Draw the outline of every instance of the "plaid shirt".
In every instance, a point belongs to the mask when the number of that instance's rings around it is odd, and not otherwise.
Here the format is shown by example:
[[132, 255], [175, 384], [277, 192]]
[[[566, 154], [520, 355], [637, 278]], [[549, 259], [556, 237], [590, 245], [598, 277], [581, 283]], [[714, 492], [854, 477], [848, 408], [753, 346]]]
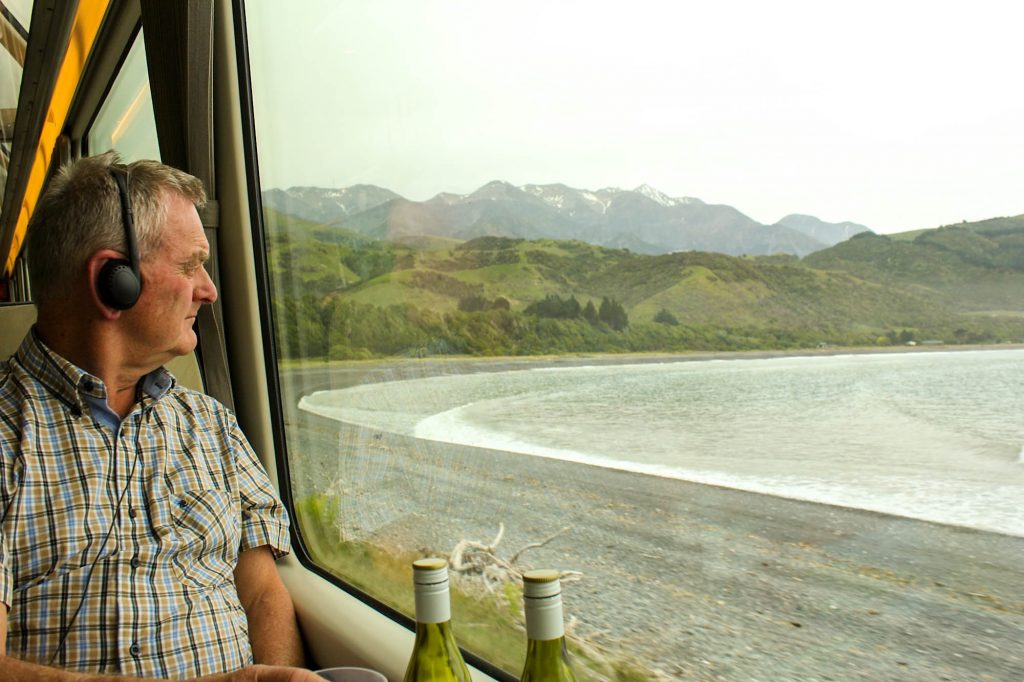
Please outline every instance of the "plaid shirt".
[[141, 399], [116, 430], [96, 420], [85, 396], [106, 401], [104, 384], [49, 350], [32, 331], [6, 365], [0, 362], [0, 600], [9, 605], [7, 651], [14, 658], [85, 672], [180, 678], [234, 670], [253, 662], [246, 617], [232, 579], [239, 551], [269, 544], [277, 557], [289, 551], [288, 521], [282, 505], [230, 412], [208, 396], [176, 386], [166, 370], [157, 370], [142, 383]]

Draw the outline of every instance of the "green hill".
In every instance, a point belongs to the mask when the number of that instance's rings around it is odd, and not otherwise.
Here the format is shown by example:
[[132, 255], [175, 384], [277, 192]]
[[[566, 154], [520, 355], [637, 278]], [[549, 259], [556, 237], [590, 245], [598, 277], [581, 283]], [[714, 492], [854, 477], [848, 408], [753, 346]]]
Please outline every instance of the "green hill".
[[272, 209], [265, 209], [264, 218], [267, 234], [269, 267], [272, 278], [276, 281], [323, 294], [342, 291], [364, 280], [391, 270], [394, 265], [394, 248], [389, 245], [369, 239], [353, 232], [280, 213]]
[[653, 256], [572, 241], [480, 237], [460, 244], [451, 240], [406, 238], [400, 243], [373, 240], [356, 234], [268, 212], [268, 249], [280, 343], [285, 356], [342, 358], [402, 354], [511, 354], [598, 351], [664, 351], [878, 344], [930, 339], [966, 342], [1024, 339], [1024, 272], [1018, 259], [1024, 250], [1024, 225], [1013, 220], [930, 230], [907, 242], [867, 233], [806, 258], [743, 258], [699, 251]]
[[953, 309], [965, 312], [1024, 311], [1024, 215], [1013, 218], [1001, 218], [916, 232], [912, 239], [869, 234], [858, 235], [845, 242], [806, 257], [803, 263], [814, 268], [845, 272], [860, 278], [879, 282], [887, 287], [912, 289], [925, 298], [943, 301]]

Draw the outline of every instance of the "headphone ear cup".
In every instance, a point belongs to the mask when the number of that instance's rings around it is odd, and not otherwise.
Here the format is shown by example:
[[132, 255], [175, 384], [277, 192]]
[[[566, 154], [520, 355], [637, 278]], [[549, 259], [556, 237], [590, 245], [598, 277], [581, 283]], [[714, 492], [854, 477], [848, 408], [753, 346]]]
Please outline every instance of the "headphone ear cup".
[[97, 287], [100, 298], [108, 306], [117, 310], [125, 310], [131, 308], [137, 301], [141, 292], [141, 283], [127, 260], [110, 260], [104, 264], [98, 276]]

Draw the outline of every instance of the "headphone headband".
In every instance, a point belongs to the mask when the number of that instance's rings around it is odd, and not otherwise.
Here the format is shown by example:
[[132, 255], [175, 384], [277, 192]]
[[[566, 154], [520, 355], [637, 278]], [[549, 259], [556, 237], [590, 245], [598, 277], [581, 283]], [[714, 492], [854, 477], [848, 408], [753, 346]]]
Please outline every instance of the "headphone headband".
[[118, 188], [119, 196], [122, 212], [122, 221], [125, 231], [129, 261], [133, 272], [138, 276], [139, 272], [139, 258], [134, 226], [134, 220], [129, 191], [129, 172], [126, 166], [118, 164], [111, 166], [111, 174]]
[[128, 260], [114, 259], [107, 262], [101, 270], [97, 284], [99, 294], [104, 303], [117, 310], [124, 310], [130, 308], [136, 303], [141, 292], [141, 279], [138, 250], [129, 191], [129, 172], [126, 166], [119, 164], [110, 166], [110, 173], [118, 190], [122, 217], [122, 224], [125, 231]]

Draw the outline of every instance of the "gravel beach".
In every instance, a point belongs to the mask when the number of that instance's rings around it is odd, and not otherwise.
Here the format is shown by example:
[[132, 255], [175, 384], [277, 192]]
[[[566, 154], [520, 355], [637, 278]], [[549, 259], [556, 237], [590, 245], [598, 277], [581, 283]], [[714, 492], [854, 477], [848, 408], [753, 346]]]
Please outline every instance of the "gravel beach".
[[[507, 530], [500, 546], [507, 554], [567, 527], [565, 534], [523, 555], [525, 564], [581, 571], [584, 578], [565, 587], [566, 614], [578, 619], [580, 632], [621, 648], [672, 678], [703, 680], [881, 680], [1024, 681], [1024, 538], [1020, 538], [519, 454], [430, 442], [344, 424], [296, 409], [301, 395], [381, 379], [380, 371], [370, 365], [285, 371], [284, 393], [293, 491], [340, 490], [346, 535], [398, 548], [450, 551], [460, 539], [491, 541], [501, 521]], [[551, 363], [515, 360], [465, 364], [458, 371], [491, 371]], [[448, 517], [443, 526], [427, 522], [427, 511]], [[409, 362], [409, 376], [423, 373]]]

